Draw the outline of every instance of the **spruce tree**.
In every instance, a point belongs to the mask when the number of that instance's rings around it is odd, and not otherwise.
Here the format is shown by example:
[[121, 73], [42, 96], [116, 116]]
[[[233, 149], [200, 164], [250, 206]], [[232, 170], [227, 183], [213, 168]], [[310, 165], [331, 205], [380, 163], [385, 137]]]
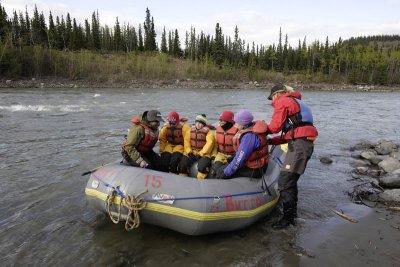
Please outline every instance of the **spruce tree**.
[[87, 49], [91, 49], [93, 48], [93, 44], [91, 30], [90, 25], [88, 19], [85, 19], [85, 48]]
[[161, 52], [166, 54], [168, 51], [167, 45], [166, 34], [165, 25], [164, 27], [161, 40]]
[[213, 57], [215, 64], [221, 67], [224, 61], [224, 38], [222, 34], [222, 30], [218, 22], [216, 25], [215, 32], [215, 36], [213, 48]]
[[1, 6], [1, 1], [0, 4], [0, 42], [4, 42], [5, 40], [6, 35], [9, 30], [9, 29], [8, 17], [6, 12], [4, 8], [4, 7]]
[[173, 43], [173, 55], [177, 57], [181, 57], [182, 55], [182, 49], [181, 51], [179, 36], [178, 31], [176, 28], [175, 31]]
[[92, 15], [92, 34], [93, 48], [96, 50], [100, 50], [101, 48], [100, 28], [99, 21], [98, 12], [96, 16], [96, 12], [93, 12]]
[[142, 31], [141, 24], [139, 24], [138, 37], [138, 50], [140, 51], [144, 51], [144, 46], [143, 42]]
[[119, 22], [117, 16], [116, 21], [116, 23], [114, 29], [114, 47], [115, 51], [123, 51], [124, 49], [124, 45], [123, 43], [121, 30]]
[[54, 20], [51, 11], [50, 12], [49, 17], [49, 21], [48, 38], [48, 45], [50, 49], [58, 48], [56, 46], [56, 44], [57, 33], [56, 28], [54, 22]]

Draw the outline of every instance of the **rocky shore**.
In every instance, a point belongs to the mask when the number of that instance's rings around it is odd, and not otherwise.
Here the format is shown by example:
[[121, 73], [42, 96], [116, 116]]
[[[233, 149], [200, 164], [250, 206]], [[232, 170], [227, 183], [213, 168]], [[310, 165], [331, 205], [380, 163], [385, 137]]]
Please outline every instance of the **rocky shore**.
[[354, 168], [351, 172], [352, 178], [348, 181], [356, 181], [357, 183], [348, 193], [354, 202], [370, 206], [369, 202], [379, 203], [391, 207], [392, 209], [400, 211], [400, 152], [399, 145], [391, 141], [385, 140], [381, 140], [375, 143], [363, 141], [347, 149], [351, 152], [351, 160], [350, 165]]
[[[190, 88], [201, 89], [212, 88], [216, 89], [220, 88], [231, 89], [250, 89], [271, 87], [275, 82], [239, 81], [234, 81], [230, 80], [222, 81], [198, 80], [190, 79], [158, 80], [137, 80], [119, 81], [115, 80], [97, 81], [82, 79], [71, 80], [71, 79], [49, 77], [47, 78], [15, 79], [0, 79], [0, 88], [125, 88], [129, 89], [140, 88], [163, 88], [167, 89], [180, 88]], [[389, 92], [400, 91], [400, 85], [387, 86], [379, 85], [357, 85], [343, 84], [313, 83], [306, 83], [295, 81], [286, 82], [298, 89], [308, 91], [340, 91], [381, 92]]]

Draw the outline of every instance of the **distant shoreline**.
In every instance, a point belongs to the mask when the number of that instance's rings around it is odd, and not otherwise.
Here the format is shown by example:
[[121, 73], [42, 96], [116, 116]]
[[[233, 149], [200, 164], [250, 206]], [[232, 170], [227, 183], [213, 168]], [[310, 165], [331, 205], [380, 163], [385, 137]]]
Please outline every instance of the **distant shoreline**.
[[[50, 77], [48, 78], [14, 79], [0, 79], [0, 88], [75, 88], [93, 88], [142, 89], [149, 88], [170, 89], [181, 88], [204, 89], [246, 89], [269, 88], [274, 84], [273, 82], [239, 81], [232, 81], [228, 80], [224, 81], [197, 80], [191, 79], [183, 79], [177, 80], [173, 79], [165, 80], [141, 80], [117, 81], [106, 81], [102, 82], [79, 79], [76, 80], [61, 78]], [[346, 84], [314, 83], [292, 82], [288, 81], [287, 84], [297, 89], [304, 91], [342, 91], [365, 92], [400, 92], [400, 85], [395, 85], [391, 86], [385, 85], [360, 85]]]

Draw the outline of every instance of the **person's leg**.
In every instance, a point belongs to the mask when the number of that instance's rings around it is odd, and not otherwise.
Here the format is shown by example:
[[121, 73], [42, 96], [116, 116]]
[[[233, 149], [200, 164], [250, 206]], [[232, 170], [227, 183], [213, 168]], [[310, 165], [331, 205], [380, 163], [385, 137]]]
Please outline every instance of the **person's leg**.
[[135, 167], [139, 167], [139, 164], [138, 164], [132, 160], [128, 154], [124, 149], [123, 151], [122, 149], [121, 154], [124, 160], [124, 162], [131, 166]]
[[296, 212], [295, 211], [297, 195], [297, 183], [299, 175], [291, 172], [281, 171], [280, 175], [278, 179], [278, 185], [280, 193], [279, 203], [283, 206], [283, 216], [279, 222], [273, 226], [276, 228], [285, 228], [290, 225], [295, 225], [294, 217]]
[[198, 169], [197, 178], [200, 179], [204, 179], [206, 178], [209, 171], [209, 170], [211, 163], [211, 159], [207, 157], [201, 157], [198, 161]]
[[161, 158], [159, 155], [152, 150], [149, 150], [145, 155], [149, 163], [149, 167], [147, 168], [159, 171], [165, 171], [165, 170], [162, 163]]
[[178, 165], [178, 169], [179, 175], [186, 176], [188, 176], [188, 170], [189, 166], [191, 163], [191, 161], [189, 157], [185, 155], [183, 155]]
[[161, 154], [161, 163], [163, 167], [164, 170], [169, 171], [171, 170], [169, 168], [172, 156], [172, 154], [168, 152], [164, 152], [162, 153]]
[[175, 152], [173, 153], [172, 153], [169, 165], [169, 168], [170, 172], [175, 173], [179, 173], [178, 168], [178, 166], [180, 162], [183, 155], [183, 154], [179, 152]]

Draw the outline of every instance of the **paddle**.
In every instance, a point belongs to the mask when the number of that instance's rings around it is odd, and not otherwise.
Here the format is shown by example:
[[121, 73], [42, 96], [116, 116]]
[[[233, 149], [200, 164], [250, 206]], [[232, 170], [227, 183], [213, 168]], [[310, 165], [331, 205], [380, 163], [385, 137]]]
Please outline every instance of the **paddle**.
[[118, 163], [122, 163], [122, 160], [118, 160], [114, 161], [104, 165], [104, 164], [86, 172], [82, 173], [81, 176], [84, 176], [90, 174], [103, 167], [109, 165], [114, 164], [120, 162]]

